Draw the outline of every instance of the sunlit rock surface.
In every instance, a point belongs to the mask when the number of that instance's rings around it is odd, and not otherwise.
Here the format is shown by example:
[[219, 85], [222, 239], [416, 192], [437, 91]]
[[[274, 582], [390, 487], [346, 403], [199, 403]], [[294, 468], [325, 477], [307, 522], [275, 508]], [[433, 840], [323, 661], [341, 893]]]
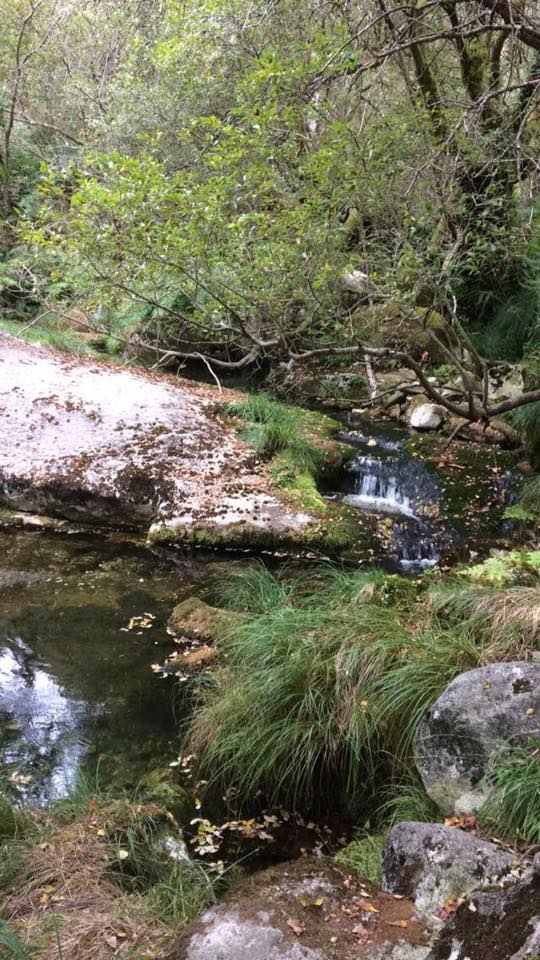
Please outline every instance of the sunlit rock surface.
[[233, 392], [206, 385], [58, 353], [0, 333], [0, 498], [5, 506], [84, 522], [144, 528], [157, 537], [223, 544], [270, 539], [276, 544], [301, 540], [313, 518], [283, 503], [253, 454], [218, 413], [219, 404], [233, 397]]

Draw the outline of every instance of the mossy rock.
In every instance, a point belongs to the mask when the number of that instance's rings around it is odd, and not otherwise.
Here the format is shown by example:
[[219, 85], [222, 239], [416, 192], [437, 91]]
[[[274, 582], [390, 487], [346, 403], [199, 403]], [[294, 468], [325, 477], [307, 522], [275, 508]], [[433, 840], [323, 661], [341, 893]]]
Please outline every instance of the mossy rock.
[[210, 644], [214, 643], [223, 632], [240, 622], [243, 618], [242, 614], [221, 609], [210, 605], [198, 597], [190, 597], [179, 604], [174, 608], [168, 622], [168, 627], [176, 635]]

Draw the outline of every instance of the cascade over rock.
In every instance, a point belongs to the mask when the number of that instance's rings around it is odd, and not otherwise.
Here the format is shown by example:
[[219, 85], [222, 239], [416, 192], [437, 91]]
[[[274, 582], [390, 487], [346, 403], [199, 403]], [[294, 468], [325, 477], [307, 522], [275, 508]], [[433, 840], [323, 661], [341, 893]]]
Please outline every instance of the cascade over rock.
[[89, 523], [149, 529], [155, 538], [232, 545], [269, 541], [277, 546], [291, 543], [302, 544], [313, 524], [313, 517], [288, 505], [274, 488], [251, 449], [239, 439], [233, 426], [219, 416], [217, 405], [237, 397], [235, 392], [140, 370], [130, 370], [106, 363], [63, 355], [0, 333], [0, 502], [8, 507]]

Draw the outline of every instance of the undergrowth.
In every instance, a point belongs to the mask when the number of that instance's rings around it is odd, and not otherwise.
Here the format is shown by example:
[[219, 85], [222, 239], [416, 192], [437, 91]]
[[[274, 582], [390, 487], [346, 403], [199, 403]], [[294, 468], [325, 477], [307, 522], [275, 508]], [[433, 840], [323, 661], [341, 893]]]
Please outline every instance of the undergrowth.
[[354, 840], [341, 850], [335, 857], [337, 863], [346, 869], [357, 873], [364, 879], [377, 886], [381, 886], [381, 856], [387, 833], [375, 834], [366, 834]]
[[309, 809], [331, 805], [355, 813], [364, 810], [382, 784], [400, 779], [411, 764], [412, 737], [420, 719], [457, 674], [496, 660], [528, 655], [538, 640], [538, 593], [529, 586], [527, 564], [522, 564], [523, 587], [515, 578], [510, 589], [486, 583], [428, 587], [374, 571], [344, 572], [327, 567], [293, 581], [286, 573], [274, 575], [262, 566], [234, 578], [229, 590], [241, 597], [241, 606], [252, 613], [222, 639], [223, 663], [216, 684], [205, 687], [188, 733], [189, 749], [199, 755], [202, 775], [224, 788], [235, 787], [247, 804], [262, 794], [272, 801]]
[[240, 400], [227, 404], [224, 411], [228, 414], [240, 418], [246, 422], [241, 431], [241, 437], [261, 455], [270, 457], [280, 453], [286, 453], [289, 467], [299, 473], [307, 473], [314, 476], [318, 474], [325, 462], [325, 452], [312, 436], [318, 418], [299, 408], [280, 403], [263, 393], [247, 395]]
[[2, 842], [0, 877], [1, 895], [0, 958], [16, 957], [25, 960], [36, 955], [42, 960], [104, 960], [118, 949], [134, 960], [156, 954], [175, 927], [190, 920], [214, 900], [217, 885], [223, 885], [223, 879], [189, 856], [180, 830], [170, 812], [141, 796], [108, 796], [82, 780], [66, 799], [26, 818], [24, 830]]
[[481, 812], [481, 820], [496, 834], [511, 841], [524, 841], [531, 844], [540, 844], [540, 742], [533, 741], [529, 750], [516, 747], [507, 749], [494, 760], [486, 778], [486, 782], [492, 791]]

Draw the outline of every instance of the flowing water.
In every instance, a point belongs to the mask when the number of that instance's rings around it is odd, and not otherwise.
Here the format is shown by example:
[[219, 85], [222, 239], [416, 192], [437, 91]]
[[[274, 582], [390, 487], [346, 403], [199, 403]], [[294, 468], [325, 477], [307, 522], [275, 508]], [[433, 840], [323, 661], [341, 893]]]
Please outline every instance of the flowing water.
[[341, 482], [339, 493], [345, 503], [361, 512], [388, 516], [391, 520], [391, 538], [390, 551], [401, 569], [414, 572], [435, 565], [458, 543], [459, 537], [447, 516], [441, 483], [435, 471], [422, 461], [407, 454], [403, 446], [408, 434], [402, 429], [386, 425], [382, 435], [380, 426], [366, 420], [356, 421], [354, 429], [348, 428], [342, 432], [341, 438], [357, 449], [357, 454], [350, 462]]

